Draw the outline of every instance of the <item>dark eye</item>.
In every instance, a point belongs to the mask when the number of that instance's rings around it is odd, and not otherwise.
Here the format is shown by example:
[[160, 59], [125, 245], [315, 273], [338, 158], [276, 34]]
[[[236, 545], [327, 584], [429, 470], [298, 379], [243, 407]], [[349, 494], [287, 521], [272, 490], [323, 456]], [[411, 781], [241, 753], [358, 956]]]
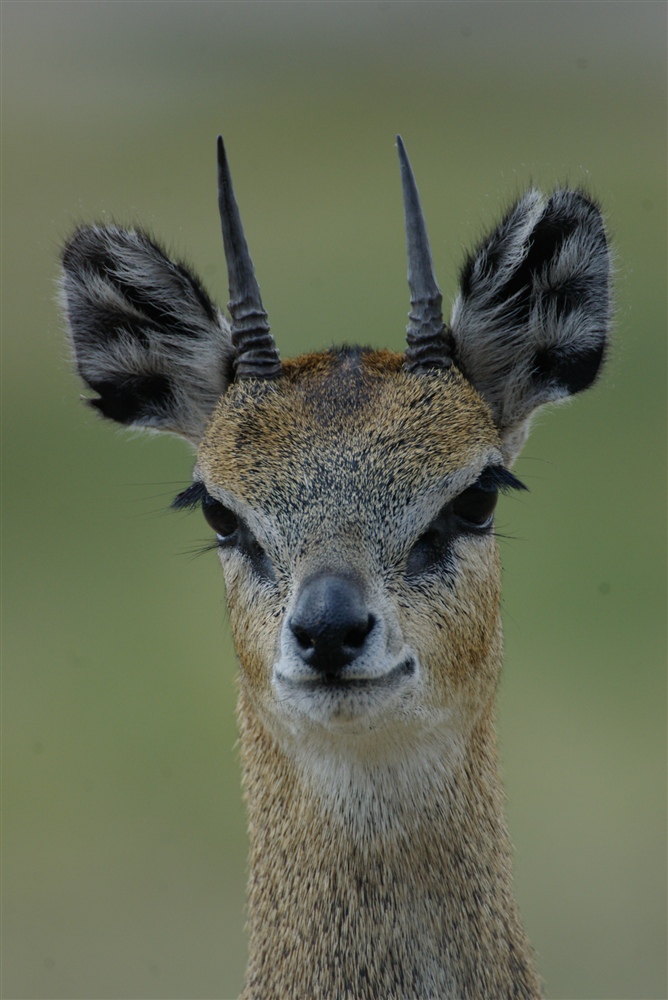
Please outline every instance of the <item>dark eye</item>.
[[239, 520], [234, 512], [213, 498], [207, 497], [202, 502], [202, 511], [207, 522], [216, 533], [220, 540], [228, 540], [237, 530], [239, 526]]
[[265, 579], [274, 580], [274, 574], [272, 565], [268, 557], [247, 526], [232, 510], [208, 495], [201, 501], [204, 517], [217, 536], [217, 547], [226, 549], [234, 548], [249, 561], [255, 572]]
[[473, 485], [464, 491], [452, 501], [452, 509], [457, 518], [479, 530], [491, 527], [492, 520], [498, 497], [498, 491], [481, 488], [479, 485]]
[[451, 543], [459, 534], [484, 534], [491, 527], [498, 494], [495, 489], [485, 489], [477, 484], [468, 488], [446, 505], [442, 509], [427, 531], [420, 536], [410, 552], [407, 562], [407, 572], [409, 576], [419, 575], [437, 564], [444, 564], [451, 556]]
[[448, 557], [450, 544], [453, 535], [452, 514], [450, 505], [446, 505], [429, 527], [418, 539], [411, 550], [407, 560], [406, 571], [409, 576], [416, 576], [428, 570]]

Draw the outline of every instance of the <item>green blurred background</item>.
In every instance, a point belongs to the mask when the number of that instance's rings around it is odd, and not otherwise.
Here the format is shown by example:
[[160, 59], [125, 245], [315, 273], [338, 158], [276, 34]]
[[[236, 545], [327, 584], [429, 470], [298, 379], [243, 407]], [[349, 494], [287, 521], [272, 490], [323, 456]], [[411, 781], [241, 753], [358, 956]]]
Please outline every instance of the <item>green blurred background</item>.
[[224, 132], [249, 240], [277, 340], [285, 355], [347, 339], [402, 348], [408, 303], [395, 132], [404, 135], [420, 185], [444, 296], [452, 299], [463, 252], [528, 183], [587, 185], [605, 206], [617, 253], [616, 347], [598, 389], [540, 418], [517, 469], [532, 493], [501, 508], [507, 654], [499, 723], [521, 908], [552, 998], [666, 998], [664, 509], [666, 220], [665, 9], [664, 3], [180, 2], [6, 2], [2, 4], [3, 51], [4, 617], [4, 998], [230, 998], [239, 991], [245, 961], [244, 916], [245, 830], [235, 746], [235, 664], [216, 555], [193, 559], [190, 551], [208, 535], [200, 520], [164, 512], [173, 494], [189, 480], [192, 457], [180, 441], [128, 435], [100, 422], [80, 404], [54, 299], [59, 242], [82, 219], [141, 220], [196, 266], [219, 303], [227, 298], [215, 193], [214, 136]]

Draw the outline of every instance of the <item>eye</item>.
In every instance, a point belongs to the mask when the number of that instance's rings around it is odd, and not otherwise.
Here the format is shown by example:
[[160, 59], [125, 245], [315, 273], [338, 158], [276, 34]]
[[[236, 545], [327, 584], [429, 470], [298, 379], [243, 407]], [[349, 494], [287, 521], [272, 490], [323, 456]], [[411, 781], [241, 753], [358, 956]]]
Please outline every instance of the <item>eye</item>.
[[452, 511], [459, 520], [479, 531], [491, 526], [494, 512], [498, 497], [498, 491], [485, 489], [476, 484], [465, 490], [452, 501]]
[[416, 576], [428, 570], [433, 566], [448, 558], [450, 543], [455, 532], [453, 524], [451, 505], [447, 504], [442, 510], [426, 531], [419, 537], [413, 546], [407, 560], [406, 569], [408, 576]]
[[493, 516], [498, 497], [498, 487], [486, 481], [491, 477], [483, 475], [477, 482], [465, 490], [442, 508], [438, 515], [424, 533], [419, 537], [411, 550], [405, 567], [409, 576], [417, 576], [437, 566], [444, 566], [452, 559], [451, 544], [458, 535], [474, 534], [481, 535], [489, 532], [493, 523]]
[[219, 549], [235, 549], [248, 560], [254, 571], [265, 580], [274, 580], [274, 572], [271, 562], [267, 555], [245, 523], [229, 508], [207, 494], [201, 501], [202, 511], [207, 522], [217, 535], [217, 545]]
[[217, 535], [221, 541], [229, 541], [239, 528], [239, 521], [235, 513], [216, 500], [210, 497], [206, 497], [202, 502], [202, 511], [207, 522]]

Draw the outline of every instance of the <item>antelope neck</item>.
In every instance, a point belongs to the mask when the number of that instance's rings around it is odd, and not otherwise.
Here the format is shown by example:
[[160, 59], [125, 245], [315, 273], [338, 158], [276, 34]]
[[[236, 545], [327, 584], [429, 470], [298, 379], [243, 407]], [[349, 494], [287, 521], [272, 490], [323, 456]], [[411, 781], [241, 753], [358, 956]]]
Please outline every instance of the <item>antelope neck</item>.
[[369, 769], [366, 782], [354, 783], [351, 770], [340, 769], [340, 796], [332, 793], [330, 773], [325, 792], [315, 771], [309, 776], [269, 733], [242, 692], [240, 703], [241, 745], [251, 845], [248, 910], [251, 952], [243, 998], [387, 998], [539, 997], [540, 987], [512, 894], [510, 850], [497, 771], [494, 730], [491, 713], [483, 719], [455, 754], [443, 738], [446, 766], [436, 766], [438, 738], [434, 737], [432, 758], [425, 760], [424, 781], [412, 781], [412, 801], [392, 787], [402, 776], [376, 761]]

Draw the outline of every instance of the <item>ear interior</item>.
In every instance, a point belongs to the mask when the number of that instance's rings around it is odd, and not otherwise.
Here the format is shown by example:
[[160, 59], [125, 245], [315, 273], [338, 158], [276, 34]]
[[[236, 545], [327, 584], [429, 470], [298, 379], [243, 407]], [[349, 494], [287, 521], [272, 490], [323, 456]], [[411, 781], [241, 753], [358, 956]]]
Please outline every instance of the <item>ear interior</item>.
[[104, 416], [120, 423], [176, 433], [194, 442], [199, 442], [212, 410], [231, 379], [233, 353], [228, 326], [191, 268], [169, 258], [163, 249], [144, 231], [94, 226], [79, 228], [63, 250], [62, 295], [77, 367], [82, 379], [98, 395], [89, 402]]
[[532, 413], [542, 405], [582, 391], [594, 383], [603, 362], [609, 337], [611, 306], [610, 299], [611, 261], [601, 214], [596, 204], [580, 191], [559, 190], [546, 200], [536, 191], [531, 191], [515, 204], [494, 231], [471, 254], [462, 268], [460, 290], [453, 308], [451, 322], [458, 365], [489, 404], [510, 456], [514, 457], [525, 438]]

